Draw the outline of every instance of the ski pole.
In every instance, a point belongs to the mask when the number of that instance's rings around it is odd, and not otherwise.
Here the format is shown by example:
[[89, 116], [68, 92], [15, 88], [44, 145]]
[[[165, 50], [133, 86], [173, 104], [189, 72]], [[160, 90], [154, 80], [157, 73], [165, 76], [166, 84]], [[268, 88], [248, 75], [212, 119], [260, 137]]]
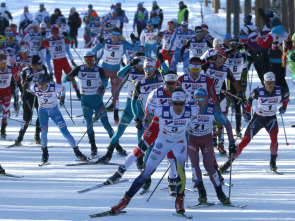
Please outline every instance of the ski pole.
[[231, 196], [231, 192], [232, 180], [232, 153], [230, 156], [230, 173], [229, 188], [229, 200]]
[[65, 106], [65, 104], [61, 105], [63, 106], [67, 113], [70, 118], [75, 126], [77, 126], [77, 125], [73, 120]]
[[169, 164], [169, 166], [163, 175], [161, 179], [160, 179], [158, 183], [152, 192], [147, 200], [148, 203], [149, 200], [152, 196], [161, 182], [170, 168], [171, 166], [171, 164]]
[[[129, 75], [130, 72], [127, 74], [126, 75], [121, 82], [117, 87], [114, 92], [108, 100], [105, 104], [104, 107], [105, 108], [106, 106], [113, 97], [113, 94], [115, 94], [120, 87], [121, 85], [125, 83], [125, 81]], [[87, 129], [83, 135], [77, 143], [77, 145], [80, 143], [88, 131], [92, 126], [96, 120], [97, 120], [98, 116], [96, 113], [94, 119]], [[131, 72], [131, 69], [130, 70]]]
[[78, 53], [74, 47], [73, 49], [78, 56], [79, 58], [82, 62], [84, 65], [84, 61], [83, 61]]
[[284, 123], [283, 118], [283, 114], [281, 114], [281, 117], [283, 126], [284, 132], [286, 143], [287, 146], [289, 146], [289, 142], [288, 144], [287, 139]]
[[26, 125], [33, 126], [37, 126], [35, 125], [30, 123], [26, 123], [25, 121], [25, 124], [24, 121], [19, 120], [15, 119], [2, 115], [0, 115], [0, 117], [10, 119], [8, 120], [12, 120], [18, 122], [23, 123]]

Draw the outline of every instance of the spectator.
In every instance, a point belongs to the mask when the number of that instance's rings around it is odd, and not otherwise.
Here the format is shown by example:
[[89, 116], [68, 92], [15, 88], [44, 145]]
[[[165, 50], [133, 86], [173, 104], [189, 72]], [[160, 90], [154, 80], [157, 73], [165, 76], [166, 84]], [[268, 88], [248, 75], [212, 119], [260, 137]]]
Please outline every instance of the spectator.
[[185, 6], [183, 1], [180, 1], [179, 4], [179, 9], [177, 18], [178, 20], [178, 25], [181, 25], [183, 21], [189, 22], [188, 21], [189, 12], [188, 10], [186, 4]]
[[91, 44], [89, 44], [90, 40], [90, 36], [87, 28], [88, 23], [95, 17], [95, 13], [97, 18], [97, 14], [95, 10], [93, 10], [93, 6], [94, 5], [90, 4], [88, 6], [88, 11], [86, 12], [85, 13], [83, 20], [84, 23], [85, 21], [86, 27], [85, 25], [84, 33], [83, 37], [85, 42], [85, 48], [90, 48], [91, 46]]
[[9, 19], [12, 19], [11, 13], [7, 10], [6, 5], [3, 1], [1, 4], [0, 13], [0, 35], [3, 35], [4, 34], [5, 28], [9, 26]]
[[125, 13], [125, 10], [122, 10], [121, 5], [121, 3], [116, 3], [116, 6], [115, 7], [117, 11], [117, 17], [119, 17], [121, 21], [120, 28], [122, 34], [122, 32], [124, 24], [125, 22], [126, 24], [129, 23], [129, 19], [127, 17]]
[[[69, 32], [70, 37], [74, 40], [75, 48], [77, 48], [78, 42], [77, 43], [78, 28], [82, 27], [81, 26], [81, 19], [79, 15], [76, 11], [75, 7], [72, 7], [70, 10], [70, 14], [68, 20], [68, 24], [70, 28], [70, 34]], [[73, 43], [72, 46], [73, 48]]]
[[40, 11], [36, 12], [35, 17], [35, 19], [39, 18], [37, 19], [41, 18], [43, 19], [47, 16], [49, 17], [50, 16], [48, 12], [47, 13], [45, 6], [44, 8], [44, 3], [40, 3], [39, 8], [39, 10]]
[[19, 32], [21, 32], [21, 30], [24, 30], [29, 24], [33, 22], [33, 16], [28, 10], [28, 6], [24, 6], [24, 11], [22, 15], [21, 15], [19, 28]]
[[54, 12], [55, 13], [51, 15], [51, 24], [56, 24], [56, 19], [59, 17], [64, 17], [61, 12], [59, 8], [55, 8]]
[[162, 9], [160, 9], [156, 1], [153, 1], [153, 5], [152, 9], [150, 13], [150, 20], [152, 21], [154, 29], [155, 28], [159, 28], [157, 29], [161, 30], [161, 28], [163, 20], [163, 13]]
[[146, 23], [148, 19], [148, 14], [147, 10], [143, 7], [143, 2], [139, 2], [141, 3], [138, 3], [138, 9], [135, 14], [134, 18], [133, 29], [135, 32], [135, 24], [137, 28], [138, 36], [140, 36], [142, 31], [146, 26]]

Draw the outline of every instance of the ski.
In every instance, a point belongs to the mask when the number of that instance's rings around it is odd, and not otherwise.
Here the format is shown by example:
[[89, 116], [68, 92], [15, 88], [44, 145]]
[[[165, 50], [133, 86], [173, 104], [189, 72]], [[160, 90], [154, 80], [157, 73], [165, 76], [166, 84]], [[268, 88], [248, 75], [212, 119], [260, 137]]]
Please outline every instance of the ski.
[[111, 184], [110, 182], [109, 184], [105, 182], [104, 183], [100, 183], [94, 186], [83, 190], [77, 191], [79, 193], [83, 193], [91, 191], [102, 187], [116, 184], [130, 181], [127, 179], [121, 179], [123, 180], [119, 180], [118, 182]]
[[100, 162], [94, 161], [88, 161], [84, 162], [71, 164], [66, 164], [66, 166], [76, 166], [91, 165], [110, 165], [119, 166], [122, 164], [114, 163], [109, 163], [111, 162], [107, 163]]
[[283, 174], [285, 173], [281, 172], [275, 170], [273, 171], [266, 171], [266, 172], [279, 175], [285, 175]]
[[42, 163], [37, 166], [42, 167], [47, 165], [50, 165], [52, 163], [48, 162], [45, 162], [47, 163]]
[[122, 211], [116, 212], [118, 213], [112, 211], [112, 210], [108, 211], [107, 211], [95, 214], [89, 215], [91, 218], [101, 217], [110, 216], [115, 216], [120, 214], [124, 214], [128, 212], [124, 211]]
[[194, 218], [193, 217], [192, 215], [187, 215], [184, 213], [173, 213], [172, 215], [185, 218], [190, 219]]
[[7, 137], [3, 138], [5, 137], [0, 137], [0, 140], [8, 141], [12, 141], [12, 138]]
[[214, 203], [214, 205], [218, 205], [223, 206], [230, 207], [245, 208], [248, 206], [246, 205], [241, 205], [230, 203], [232, 204], [226, 204], [218, 203]]
[[25, 176], [18, 176], [13, 174], [5, 173], [4, 174], [0, 174], [0, 176], [3, 176], [15, 178], [22, 178]]
[[18, 144], [14, 143], [15, 144], [12, 144], [4, 147], [7, 148], [11, 148], [15, 147], [22, 146], [22, 144]]
[[200, 206], [203, 207], [212, 206], [216, 205], [213, 203], [205, 202], [201, 202], [199, 203], [191, 206], [187, 206], [187, 208], [192, 209], [196, 209], [200, 207]]
[[[185, 188], [186, 191], [195, 192], [199, 192], [197, 190], [189, 189], [190, 188]], [[159, 188], [159, 190], [168, 190], [168, 187], [163, 187], [165, 188]]]

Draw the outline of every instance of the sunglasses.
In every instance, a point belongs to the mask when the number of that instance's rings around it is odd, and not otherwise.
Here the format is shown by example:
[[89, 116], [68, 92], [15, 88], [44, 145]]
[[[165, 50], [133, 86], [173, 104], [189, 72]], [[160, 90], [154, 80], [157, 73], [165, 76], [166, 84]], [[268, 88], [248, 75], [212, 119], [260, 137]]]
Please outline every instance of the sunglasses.
[[204, 98], [200, 98], [194, 97], [194, 100], [197, 101], [204, 101], [206, 99]]
[[182, 106], [186, 103], [184, 102], [175, 102], [175, 101], [171, 103], [175, 106]]
[[201, 71], [202, 68], [189, 67], [190, 71], [195, 72]]
[[121, 38], [118, 36], [112, 36], [112, 38], [119, 39]]
[[94, 57], [84, 57], [84, 60], [87, 61], [93, 61], [94, 59]]
[[203, 32], [195, 32], [197, 36], [198, 35], [203, 35]]
[[153, 71], [154, 69], [154, 67], [149, 67], [151, 68], [144, 68], [144, 71]]
[[167, 85], [176, 85], [178, 83], [173, 81], [169, 81], [164, 83]]
[[0, 62], [0, 66], [7, 66], [7, 63], [6, 62], [2, 62], [1, 64]]
[[240, 43], [248, 43], [248, 39], [240, 39]]
[[8, 39], [15, 39], [15, 37], [11, 36], [9, 36]]
[[143, 65], [143, 62], [140, 62], [136, 65], [141, 66]]
[[218, 44], [214, 47], [220, 47], [221, 49], [222, 45], [223, 44]]
[[276, 83], [273, 81], [268, 81], [266, 82], [265, 83], [265, 84], [270, 85], [274, 85]]

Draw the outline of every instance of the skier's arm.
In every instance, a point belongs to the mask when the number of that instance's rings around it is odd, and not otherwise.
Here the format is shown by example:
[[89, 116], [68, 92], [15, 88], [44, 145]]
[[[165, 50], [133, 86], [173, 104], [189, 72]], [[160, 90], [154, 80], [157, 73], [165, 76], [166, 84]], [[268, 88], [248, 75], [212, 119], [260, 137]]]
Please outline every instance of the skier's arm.
[[161, 66], [162, 68], [163, 74], [167, 72], [169, 69], [166, 63], [165, 64], [165, 60], [162, 64], [161, 62]]
[[256, 87], [250, 94], [247, 100], [247, 103], [246, 112], [250, 113], [252, 105], [253, 100], [257, 100], [258, 98], [258, 90]]
[[227, 79], [231, 81], [235, 84], [236, 90], [239, 92], [243, 91], [242, 90], [238, 82], [233, 75], [230, 69], [228, 69], [227, 75]]
[[142, 31], [140, 37], [140, 45], [143, 46], [145, 41], [145, 37], [144, 39], [145, 34], [144, 31]]
[[186, 49], [188, 49], [190, 46], [191, 40], [187, 41], [182, 47], [181, 50], [180, 57], [182, 57]]
[[74, 78], [74, 77], [78, 76], [78, 74], [80, 70], [80, 66], [75, 67], [63, 80], [63, 84], [64, 83], [68, 81], [72, 81]]
[[231, 144], [235, 143], [233, 135], [231, 123], [230, 122], [227, 118], [215, 104], [214, 107], [214, 115], [215, 119], [219, 121], [219, 122], [225, 126], [227, 132], [229, 143]]
[[160, 20], [159, 21], [159, 30], [161, 30], [162, 25], [164, 18], [162, 9], [160, 9], [159, 16]]
[[117, 73], [117, 76], [122, 77], [120, 78], [127, 76], [125, 75], [129, 72], [128, 71], [133, 67], [129, 64], [119, 70]]
[[95, 55], [101, 48], [103, 48], [105, 44], [105, 40], [102, 44], [98, 42], [92, 49], [92, 51]]
[[210, 77], [207, 76], [206, 78], [207, 84], [207, 90], [210, 97], [210, 100], [208, 100], [212, 103], [216, 103], [217, 101], [217, 97], [215, 87], [213, 81]]
[[167, 51], [171, 51], [172, 48], [176, 39], [177, 35], [177, 31], [174, 31], [173, 35], [172, 36], [170, 46], [169, 45], [169, 50]]
[[99, 67], [99, 71], [101, 80], [104, 88], [107, 88], [108, 84], [108, 80], [107, 79], [103, 68]]

